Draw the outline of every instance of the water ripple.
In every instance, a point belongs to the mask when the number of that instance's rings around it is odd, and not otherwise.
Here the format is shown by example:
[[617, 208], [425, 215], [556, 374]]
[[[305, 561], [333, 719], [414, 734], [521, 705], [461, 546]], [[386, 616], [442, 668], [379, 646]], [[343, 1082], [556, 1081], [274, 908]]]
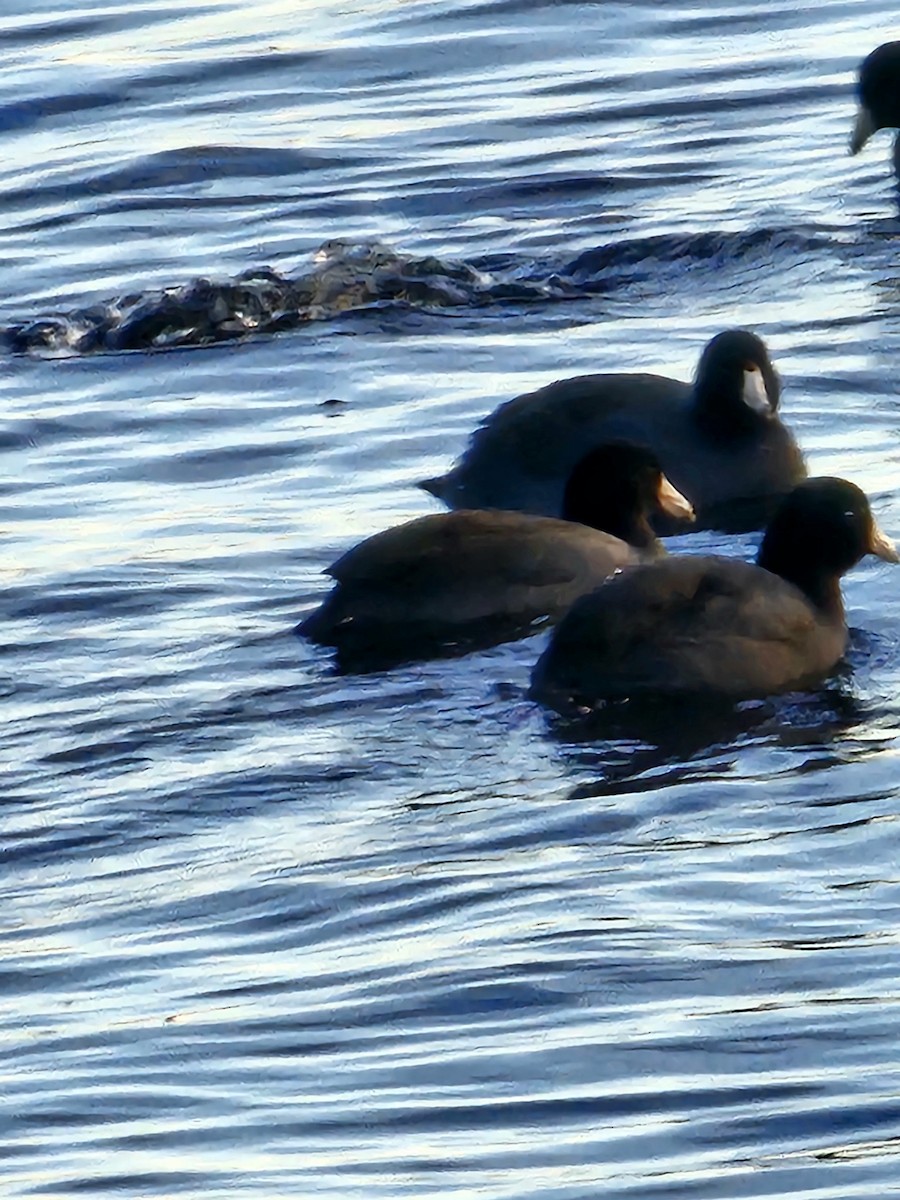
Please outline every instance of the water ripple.
[[[766, 338], [784, 382], [784, 410], [817, 472], [847, 474], [865, 487], [886, 530], [899, 532], [897, 225], [885, 134], [855, 160], [846, 155], [855, 65], [896, 21], [885, 0], [827, 0], [814, 13], [765, 0], [699, 7], [480, 0], [232, 5], [158, 0], [75, 13], [50, 0], [36, 13], [16, 4], [0, 21], [8, 62], [0, 90], [4, 354], [0, 699], [4, 707], [0, 1015], [4, 1196], [391, 1198], [402, 1196], [763, 1200], [795, 1195], [867, 1200], [896, 1188], [898, 952], [898, 610], [891, 568], [863, 563], [844, 585], [853, 634], [847, 664], [819, 691], [713, 714], [657, 713], [645, 722], [554, 719], [526, 698], [542, 635], [452, 660], [346, 677], [290, 631], [327, 585], [322, 568], [363, 536], [434, 508], [415, 481], [446, 470], [480, 419], [504, 400], [567, 374], [645, 369], [689, 379], [703, 343], [723, 326], [750, 325]], [[752, 556], [757, 539], [700, 534], [673, 540], [672, 551]]]

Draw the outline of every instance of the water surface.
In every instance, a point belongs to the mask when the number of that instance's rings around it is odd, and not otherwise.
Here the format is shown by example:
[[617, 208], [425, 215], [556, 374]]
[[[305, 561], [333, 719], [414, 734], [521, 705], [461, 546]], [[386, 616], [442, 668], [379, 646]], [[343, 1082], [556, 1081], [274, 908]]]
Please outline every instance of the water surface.
[[[455, 1196], [725, 1200], [898, 1195], [898, 633], [897, 573], [867, 560], [844, 586], [854, 635], [849, 667], [819, 693], [725, 715], [714, 727], [676, 720], [640, 730], [564, 724], [538, 710], [524, 694], [541, 637], [460, 659], [343, 679], [290, 629], [327, 588], [322, 569], [358, 537], [437, 506], [414, 482], [447, 468], [478, 420], [504, 399], [567, 373], [646, 368], [688, 378], [704, 342], [723, 326], [750, 325], [766, 337], [785, 381], [783, 406], [817, 473], [843, 473], [867, 488], [883, 527], [900, 536], [896, 366], [900, 352], [900, 290], [887, 134], [850, 160], [853, 72], [862, 55], [897, 32], [895, 11], [879, 0], [842, 0], [800, 12], [774, 0], [707, 5], [384, 2], [64, 6], [35, 1], [3, 10], [0, 193], [4, 328], [50, 319], [54, 334], [2, 357], [3, 765], [0, 1015], [4, 1195], [226, 1198]], [[433, 281], [475, 281], [458, 296], [384, 296], [186, 347], [169, 330], [126, 352], [71, 344], [73, 313], [117, 313], [205, 277], [219, 287], [264, 266], [291, 280], [316, 271], [315, 250], [333, 238], [388, 244], [405, 260], [435, 259]], [[674, 545], [750, 555], [756, 539], [702, 534]]]

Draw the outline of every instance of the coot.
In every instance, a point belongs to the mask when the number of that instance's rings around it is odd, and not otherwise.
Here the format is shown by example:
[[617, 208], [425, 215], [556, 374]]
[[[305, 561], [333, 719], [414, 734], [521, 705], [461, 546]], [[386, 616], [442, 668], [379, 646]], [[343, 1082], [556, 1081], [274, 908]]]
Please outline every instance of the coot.
[[654, 455], [642, 447], [613, 443], [594, 449], [577, 464], [565, 489], [563, 520], [492, 511], [462, 511], [427, 515], [374, 535], [346, 553], [327, 570], [337, 583], [330, 595], [297, 629], [316, 642], [336, 646], [343, 669], [365, 668], [505, 640], [530, 632], [535, 622], [558, 619], [577, 597], [592, 589], [614, 571], [663, 553], [647, 521], [657, 507], [684, 521], [693, 518], [690, 505], [665, 478]]
[[[875, 132], [883, 128], [900, 129], [900, 40], [880, 45], [864, 59], [859, 70], [857, 89], [859, 107], [851, 138], [850, 153], [856, 155]], [[900, 179], [900, 135], [894, 141], [893, 159], [895, 175]]]
[[[597, 374], [561, 380], [507, 402], [494, 412], [475, 433], [463, 457], [449, 473], [421, 485], [450, 506], [509, 509], [551, 516], [560, 516], [566, 478], [587, 447], [618, 437], [647, 444], [657, 455], [666, 474], [695, 507], [697, 528], [715, 528], [734, 532], [762, 527], [785, 494], [806, 475], [804, 460], [791, 433], [778, 419], [779, 382], [763, 340], [747, 330], [727, 330], [712, 338], [702, 353], [693, 385], [653, 374]], [[653, 523], [659, 533], [674, 532], [664, 520]]]
[[601, 701], [667, 696], [720, 697], [735, 700], [765, 696], [819, 682], [844, 654], [847, 635], [839, 578], [869, 552], [891, 562], [900, 561], [896, 548], [876, 526], [865, 495], [854, 485], [838, 478], [816, 478], [803, 482], [782, 503], [766, 531], [755, 565], [720, 557], [673, 556], [617, 576], [577, 601], [555, 630], [533, 673], [532, 695], [561, 710], [594, 706]]

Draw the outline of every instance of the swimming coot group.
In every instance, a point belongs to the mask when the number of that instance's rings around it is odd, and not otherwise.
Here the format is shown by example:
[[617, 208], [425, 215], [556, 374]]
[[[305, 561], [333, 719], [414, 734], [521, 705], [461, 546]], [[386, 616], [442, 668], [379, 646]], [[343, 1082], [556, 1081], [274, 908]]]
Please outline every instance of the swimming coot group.
[[[562, 712], [648, 698], [747, 700], [816, 685], [826, 678], [845, 654], [848, 636], [839, 581], [868, 553], [896, 564], [899, 552], [877, 526], [863, 491], [845, 479], [808, 477], [804, 456], [780, 415], [780, 380], [763, 339], [748, 329], [724, 329], [702, 348], [692, 383], [654, 374], [626, 372], [567, 377], [505, 402], [486, 418], [451, 471], [421, 485], [454, 511], [423, 516], [368, 538], [328, 567], [334, 590], [299, 626], [300, 634], [336, 649], [340, 667], [351, 670], [471, 649], [555, 626], [532, 674], [531, 695]], [[900, 128], [900, 41], [879, 46], [861, 64], [858, 82], [859, 110], [850, 142], [854, 155], [879, 128]], [[717, 555], [667, 555], [658, 537], [689, 529], [734, 532], [765, 529], [755, 563]], [[900, 180], [900, 133], [894, 147], [895, 172]]]

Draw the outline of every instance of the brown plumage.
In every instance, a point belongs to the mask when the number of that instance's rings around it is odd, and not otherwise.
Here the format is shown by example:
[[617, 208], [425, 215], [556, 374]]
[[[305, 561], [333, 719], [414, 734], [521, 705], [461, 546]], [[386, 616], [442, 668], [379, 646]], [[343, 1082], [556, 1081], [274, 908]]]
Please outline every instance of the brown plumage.
[[[509, 401], [487, 418], [456, 465], [449, 473], [421, 485], [452, 507], [502, 508], [558, 517], [566, 478], [584, 449], [616, 437], [642, 443], [654, 451], [672, 483], [691, 500], [698, 518], [695, 528], [750, 529], [763, 526], [782, 497], [807, 474], [802, 455], [789, 430], [778, 420], [779, 382], [763, 341], [746, 330], [728, 330], [713, 338], [702, 353], [693, 385], [653, 374], [598, 374], [565, 379]], [[658, 532], [673, 531], [665, 519], [653, 523]]]
[[467, 511], [427, 515], [370, 537], [346, 553], [327, 570], [337, 584], [328, 598], [299, 626], [299, 632], [317, 642], [336, 646], [344, 667], [374, 665], [505, 640], [530, 632], [535, 624], [558, 619], [574, 601], [612, 573], [663, 552], [649, 526], [648, 514], [661, 505], [688, 519], [691, 506], [668, 484], [652, 454], [640, 448], [616, 444], [602, 447], [585, 457], [572, 474], [566, 493], [567, 520], [534, 517], [511, 512]]
[[598, 701], [653, 696], [720, 696], [733, 700], [765, 696], [819, 682], [844, 654], [847, 635], [839, 578], [868, 552], [896, 563], [897, 551], [876, 527], [864, 494], [852, 484], [837, 479], [813, 479], [799, 486], [783, 503], [767, 529], [756, 565], [717, 557], [675, 557], [636, 568], [625, 576], [614, 578], [577, 602], [555, 631], [533, 674], [532, 694], [555, 707], [594, 706]]

